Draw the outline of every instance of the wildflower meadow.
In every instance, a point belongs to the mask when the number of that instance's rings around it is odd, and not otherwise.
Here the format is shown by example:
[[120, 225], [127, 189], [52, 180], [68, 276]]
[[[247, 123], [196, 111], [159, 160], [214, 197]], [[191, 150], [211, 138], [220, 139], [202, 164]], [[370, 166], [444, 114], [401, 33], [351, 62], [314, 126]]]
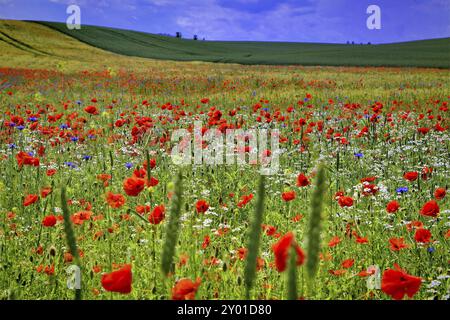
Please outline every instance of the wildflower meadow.
[[[130, 62], [114, 69], [89, 62], [85, 71], [69, 66], [64, 69], [8, 67], [0, 68], [0, 295], [2, 299], [434, 299], [449, 299], [450, 228], [448, 191], [450, 163], [448, 70], [401, 68], [250, 66], [173, 62], [156, 62], [145, 67], [130, 58]], [[193, 152], [207, 152], [212, 142], [206, 136], [207, 129], [222, 132], [241, 128], [245, 134], [236, 136], [243, 144], [244, 162], [216, 164], [203, 161], [175, 164], [171, 150], [182, 141]], [[276, 133], [277, 149], [258, 144], [251, 146], [246, 130], [262, 130]], [[172, 133], [183, 128], [189, 137], [196, 121], [202, 123], [200, 134], [189, 139], [173, 139]], [[270, 162], [276, 155], [280, 166], [270, 174], [261, 174], [261, 158]], [[234, 157], [233, 147], [222, 155]], [[256, 162], [248, 161], [256, 153]]]

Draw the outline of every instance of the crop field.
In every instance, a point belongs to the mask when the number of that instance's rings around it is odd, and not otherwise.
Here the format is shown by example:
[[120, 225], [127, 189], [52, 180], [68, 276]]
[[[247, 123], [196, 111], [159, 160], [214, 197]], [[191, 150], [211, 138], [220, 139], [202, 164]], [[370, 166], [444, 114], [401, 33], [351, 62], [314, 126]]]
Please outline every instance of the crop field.
[[[299, 66], [274, 66], [164, 61], [125, 56], [95, 48], [38, 23], [0, 21], [0, 214], [0, 299], [246, 299], [424, 299], [450, 299], [450, 205], [448, 193], [450, 170], [449, 109], [450, 90], [449, 69], [424, 68]], [[270, 159], [279, 156], [279, 171], [261, 177], [259, 163], [211, 165], [205, 163], [177, 165], [170, 153], [178, 142], [171, 134], [179, 128], [192, 133], [195, 123], [201, 122], [202, 134], [208, 129], [276, 130], [279, 151], [244, 148], [248, 157], [257, 152]], [[199, 137], [203, 150], [209, 149], [207, 136]]]
[[449, 38], [436, 39], [379, 45], [359, 44], [334, 44], [312, 43], [274, 42], [229, 41], [197, 41], [126, 30], [93, 26], [85, 26], [80, 30], [68, 30], [65, 24], [52, 22], [36, 22], [40, 25], [46, 26], [75, 38], [86, 44], [123, 55], [166, 60], [235, 63], [250, 65], [264, 64], [269, 65], [310, 65], [347, 66], [396, 66], [450, 68], [450, 43]]

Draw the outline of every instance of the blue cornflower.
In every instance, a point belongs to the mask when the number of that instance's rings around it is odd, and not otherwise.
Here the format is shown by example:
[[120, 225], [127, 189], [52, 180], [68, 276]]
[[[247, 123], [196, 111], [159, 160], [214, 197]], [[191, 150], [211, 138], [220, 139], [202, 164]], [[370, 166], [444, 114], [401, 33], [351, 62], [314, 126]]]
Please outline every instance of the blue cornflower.
[[12, 122], [10, 123], [9, 124], [10, 127], [15, 127], [16, 125], [16, 124]]
[[22, 130], [26, 127], [22, 125], [18, 126], [17, 125], [17, 129], [21, 131]]
[[83, 155], [83, 160], [87, 161], [92, 159], [92, 156], [86, 155], [84, 157]]
[[87, 138], [91, 139], [95, 139], [96, 137], [96, 136], [91, 134], [87, 136], [89, 137]]
[[72, 162], [64, 162], [64, 164], [68, 166], [68, 167], [73, 169], [77, 167], [76, 164], [75, 164]]
[[265, 111], [268, 112], [270, 109], [266, 107], [261, 109]]
[[363, 153], [354, 153], [354, 156], [358, 158], [362, 158], [363, 157]]
[[11, 149], [14, 149], [18, 147], [13, 143], [12, 143], [7, 146]]
[[39, 121], [38, 120], [38, 118], [36, 117], [32, 117], [28, 118], [28, 121], [33, 122]]
[[427, 249], [428, 253], [432, 253], [436, 250], [435, 249], [434, 247], [430, 247]]
[[400, 193], [404, 193], [408, 192], [409, 188], [408, 190], [408, 187], [399, 187], [401, 188], [397, 188], [396, 192], [402, 194]]
[[128, 161], [125, 165], [127, 169], [131, 169], [133, 166], [133, 164], [129, 162]]
[[80, 139], [79, 138], [74, 136], [72, 138], [71, 136], [71, 141], [76, 142]]
[[58, 127], [63, 130], [65, 129], [68, 129], [70, 127], [66, 124], [62, 124]]
[[81, 100], [77, 100], [76, 103], [76, 104], [81, 105], [82, 103], [82, 101]]

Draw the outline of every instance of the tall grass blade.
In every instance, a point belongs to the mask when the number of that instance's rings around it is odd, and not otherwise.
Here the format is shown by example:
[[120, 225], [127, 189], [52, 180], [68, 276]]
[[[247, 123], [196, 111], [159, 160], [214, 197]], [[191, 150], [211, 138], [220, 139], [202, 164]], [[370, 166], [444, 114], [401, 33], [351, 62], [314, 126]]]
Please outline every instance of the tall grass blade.
[[[323, 164], [320, 164], [319, 167], [316, 181], [316, 185], [311, 202], [311, 210], [309, 222], [306, 269], [308, 277], [308, 289], [311, 289], [314, 284], [314, 279], [318, 271], [320, 247], [320, 238], [322, 214], [323, 207], [326, 189], [326, 185], [325, 168]], [[308, 292], [312, 294], [312, 290]]]
[[261, 226], [263, 219], [264, 208], [265, 186], [265, 177], [262, 175], [260, 175], [259, 182], [255, 212], [250, 228], [247, 248], [248, 250], [245, 267], [244, 274], [244, 282], [246, 289], [246, 299], [250, 299], [250, 293], [255, 281], [257, 264], [257, 259], [260, 242]]
[[167, 226], [165, 232], [165, 239], [163, 247], [161, 262], [161, 266], [163, 274], [167, 276], [171, 270], [172, 265], [175, 252], [175, 249], [180, 229], [180, 221], [182, 201], [182, 194], [183, 190], [182, 185], [182, 174], [180, 169], [177, 175], [174, 188], [175, 188], [174, 193], [172, 197], [172, 204], [170, 210]]
[[[67, 242], [71, 253], [77, 266], [81, 269], [79, 254], [76, 242], [76, 238], [72, 226], [71, 219], [69, 209], [67, 205], [66, 191], [66, 187], [64, 185], [61, 189], [61, 205], [63, 213], [64, 223], [64, 229], [66, 237]], [[75, 288], [75, 300], [81, 300], [81, 289]], [[81, 277], [81, 272], [79, 276]], [[81, 283], [81, 278], [80, 280]]]
[[287, 278], [287, 299], [290, 300], [297, 300], [298, 296], [297, 283], [297, 264], [296, 266], [297, 254], [294, 245], [291, 245], [290, 249], [289, 250], [288, 271]]

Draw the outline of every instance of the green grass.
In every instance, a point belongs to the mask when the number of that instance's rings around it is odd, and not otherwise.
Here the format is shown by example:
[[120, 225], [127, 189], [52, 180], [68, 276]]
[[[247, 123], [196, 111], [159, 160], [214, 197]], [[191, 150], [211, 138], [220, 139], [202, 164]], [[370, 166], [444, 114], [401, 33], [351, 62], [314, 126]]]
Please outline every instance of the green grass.
[[126, 30], [83, 25], [81, 30], [68, 30], [65, 24], [53, 22], [36, 22], [73, 37], [85, 43], [105, 50], [124, 55], [165, 60], [217, 62], [247, 64], [288, 65], [358, 66], [389, 66], [450, 68], [450, 38], [437, 39], [378, 45], [355, 45], [311, 43], [255, 42], [196, 41]]

